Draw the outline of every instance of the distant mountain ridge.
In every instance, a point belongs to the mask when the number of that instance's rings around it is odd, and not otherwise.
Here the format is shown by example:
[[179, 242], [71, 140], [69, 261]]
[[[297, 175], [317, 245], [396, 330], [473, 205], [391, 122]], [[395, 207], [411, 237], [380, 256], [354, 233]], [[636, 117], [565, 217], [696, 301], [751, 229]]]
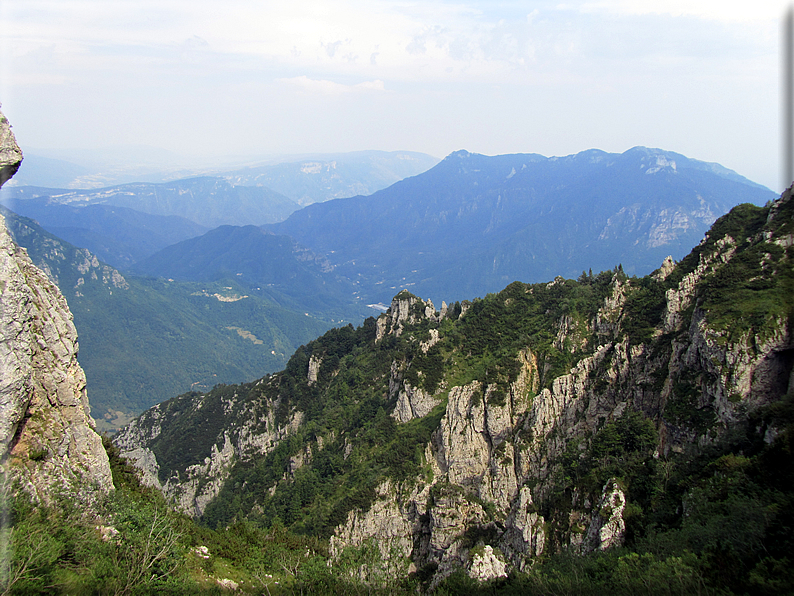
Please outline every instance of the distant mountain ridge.
[[439, 160], [426, 154], [406, 151], [360, 151], [349, 153], [308, 155], [294, 161], [290, 159], [281, 163], [253, 166], [220, 174], [225, 179], [236, 185], [248, 185], [265, 186], [283, 194], [303, 206], [332, 199], [371, 194], [405, 178], [420, 174], [437, 164]]
[[27, 151], [24, 163], [11, 186], [30, 186], [71, 189], [97, 189], [132, 183], [162, 183], [204, 176], [224, 178], [233, 184], [248, 186], [265, 186], [283, 194], [303, 205], [356, 194], [370, 194], [406, 177], [418, 174], [438, 163], [439, 159], [423, 153], [408, 151], [387, 151], [369, 150], [340, 153], [319, 153], [273, 156], [266, 159], [241, 157], [205, 165], [198, 165], [168, 151], [148, 146], [128, 146], [93, 150], [78, 149], [58, 150], [35, 149]]
[[[219, 170], [212, 174], [166, 182], [135, 182], [95, 188], [102, 177], [91, 176], [93, 170], [60, 160], [34, 156], [26, 161], [22, 176], [17, 177], [21, 182], [40, 181], [38, 186], [13, 185], [0, 192], [0, 202], [19, 214], [36, 219], [47, 230], [76, 245], [87, 248], [111, 265], [124, 268], [144, 259], [167, 246], [202, 234], [221, 225], [257, 225], [281, 221], [301, 205], [357, 194], [367, 194], [386, 187], [401, 179], [424, 171], [437, 163], [437, 159], [422, 153], [399, 151], [362, 151], [350, 153], [292, 156], [281, 162], [252, 166], [226, 172]], [[91, 187], [78, 190], [79, 183]], [[57, 187], [58, 182], [70, 188]]]
[[57, 203], [49, 197], [44, 196], [25, 200], [10, 201], [15, 213], [35, 220], [51, 233], [74, 245], [86, 248], [103, 261], [115, 267], [125, 268], [176, 242], [203, 234], [209, 229], [177, 215], [154, 215], [125, 207], [101, 204], [90, 204], [86, 206], [77, 206]]
[[620, 263], [629, 274], [644, 274], [654, 269], [669, 254], [680, 259], [697, 243], [714, 220], [740, 202], [762, 205], [776, 197], [773, 192], [715, 164], [700, 162], [673, 152], [637, 147], [616, 155], [594, 149], [565, 157], [548, 158], [535, 154], [485, 156], [462, 151], [453, 153], [429, 171], [397, 183], [370, 196], [341, 199], [308, 206], [268, 229], [294, 237], [297, 241], [326, 256], [343, 273], [358, 281], [367, 300], [387, 302], [395, 291], [403, 287], [435, 299], [455, 299], [492, 292], [517, 279], [530, 282], [561, 276], [576, 277], [586, 268], [609, 269]]
[[184, 217], [205, 228], [212, 228], [222, 225], [262, 224], [280, 221], [299, 207], [296, 203], [276, 192], [264, 187], [234, 186], [225, 180], [213, 177], [198, 177], [163, 183], [133, 183], [92, 190], [53, 189], [37, 187], [12, 187], [5, 189], [1, 198], [2, 202], [12, 209], [26, 200], [48, 198], [50, 203], [80, 207], [99, 204], [128, 208], [155, 215]]
[[319, 257], [287, 236], [273, 234], [255, 226], [221, 226], [199, 237], [189, 239], [168, 247], [132, 267], [131, 271], [141, 275], [197, 282], [232, 280], [286, 307], [328, 313], [336, 312], [334, 320], [341, 320], [356, 312], [362, 317], [369, 312], [355, 305], [356, 284], [336, 273], [326, 258]]

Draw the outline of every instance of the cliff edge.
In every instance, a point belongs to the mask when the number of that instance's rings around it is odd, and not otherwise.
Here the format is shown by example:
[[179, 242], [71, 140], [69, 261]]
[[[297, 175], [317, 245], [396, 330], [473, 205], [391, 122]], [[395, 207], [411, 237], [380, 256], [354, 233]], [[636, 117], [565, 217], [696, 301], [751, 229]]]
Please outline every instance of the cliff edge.
[[[0, 463], [6, 481], [18, 485], [38, 501], [51, 502], [59, 492], [88, 502], [98, 493], [108, 493], [113, 487], [108, 458], [91, 417], [86, 391], [86, 377], [77, 360], [77, 333], [66, 301], [56, 286], [32, 263], [25, 250], [14, 243], [6, 229], [4, 217], [0, 216]], [[0, 112], [0, 185], [8, 180], [18, 169], [23, 157], [6, 118]]]

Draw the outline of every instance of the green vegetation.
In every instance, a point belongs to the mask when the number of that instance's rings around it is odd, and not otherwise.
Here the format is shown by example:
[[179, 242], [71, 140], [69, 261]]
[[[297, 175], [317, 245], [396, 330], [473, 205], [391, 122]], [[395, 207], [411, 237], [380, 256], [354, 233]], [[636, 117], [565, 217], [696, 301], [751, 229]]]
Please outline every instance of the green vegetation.
[[[759, 411], [724, 441], [708, 449], [656, 459], [651, 453], [656, 439], [652, 424], [634, 411], [602, 427], [582, 456], [569, 458], [565, 466], [569, 487], [597, 487], [605, 478], [618, 477], [635, 512], [627, 517], [630, 530], [625, 546], [584, 556], [549, 551], [527, 573], [512, 572], [507, 578], [479, 585], [461, 571], [440, 582], [436, 595], [590, 594], [789, 594], [794, 588], [794, 573], [789, 561], [794, 544], [790, 530], [794, 521], [794, 483], [789, 464], [794, 443], [794, 394]], [[222, 594], [218, 580], [233, 580], [244, 594], [413, 594], [421, 583], [422, 574], [412, 574], [386, 588], [363, 585], [352, 574], [363, 560], [378, 561], [375, 553], [355, 552], [328, 565], [327, 543], [318, 537], [296, 535], [277, 522], [268, 531], [242, 520], [217, 529], [208, 528], [170, 510], [158, 492], [141, 487], [134, 471], [107, 442], [116, 491], [99, 509], [102, 520], [87, 517], [62, 498], [57, 507], [34, 506], [18, 497], [13, 504], [12, 526], [3, 531], [11, 546], [8, 571], [0, 588], [7, 594]], [[769, 428], [779, 429], [776, 439], [768, 444], [763, 438]]]
[[[667, 282], [677, 284], [683, 276], [695, 269], [700, 261], [718, 252], [735, 251], [728, 262], [707, 278], [699, 289], [698, 298], [712, 327], [724, 331], [731, 340], [747, 335], [762, 338], [782, 319], [794, 315], [794, 265], [792, 261], [792, 247], [776, 243], [775, 238], [784, 239], [793, 232], [792, 214], [794, 207], [790, 200], [781, 204], [772, 221], [768, 221], [769, 208], [760, 208], [750, 204], [739, 205], [717, 221], [708, 234], [705, 242], [696, 247], [678, 266]], [[725, 237], [731, 238], [730, 244], [720, 247]]]
[[625, 307], [625, 315], [623, 319], [623, 329], [630, 338], [633, 344], [648, 343], [652, 341], [654, 333], [661, 323], [663, 314], [666, 306], [665, 293], [666, 288], [664, 284], [657, 281], [651, 276], [632, 280], [633, 291], [628, 295]]
[[[293, 594], [359, 594], [363, 588], [369, 594], [392, 594], [394, 590], [365, 588], [349, 579], [356, 561], [340, 562], [332, 568], [327, 565], [327, 544], [316, 538], [296, 536], [277, 524], [266, 532], [248, 523], [237, 523], [217, 531], [198, 525], [192, 520], [173, 511], [159, 492], [141, 485], [136, 470], [120, 457], [110, 441], [105, 444], [111, 462], [115, 491], [89, 513], [80, 509], [64, 494], [53, 506], [35, 505], [20, 494], [11, 503], [10, 526], [1, 528], [3, 544], [7, 546], [7, 566], [0, 571], [0, 593], [17, 595], [52, 594], [170, 595], [235, 593], [280, 595]], [[230, 581], [239, 587], [233, 590]]]
[[90, 513], [78, 507], [66, 492], [58, 498], [54, 506], [34, 505], [18, 492], [10, 507], [12, 526], [3, 529], [9, 549], [7, 574], [0, 579], [0, 589], [5, 594], [96, 594], [197, 593], [184, 565], [186, 546], [183, 527], [189, 522], [173, 512], [158, 491], [141, 487], [132, 468], [117, 458], [110, 442], [105, 443], [110, 452], [115, 491]]

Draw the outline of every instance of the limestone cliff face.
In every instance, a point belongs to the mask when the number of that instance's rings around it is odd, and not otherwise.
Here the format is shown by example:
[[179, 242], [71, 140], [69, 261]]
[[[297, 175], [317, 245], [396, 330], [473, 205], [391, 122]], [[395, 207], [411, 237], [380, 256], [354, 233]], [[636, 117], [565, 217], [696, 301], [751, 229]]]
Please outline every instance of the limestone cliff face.
[[385, 314], [380, 316], [377, 321], [377, 340], [382, 339], [385, 335], [390, 333], [399, 337], [402, 333], [404, 327], [424, 319], [432, 319], [437, 321], [443, 319], [446, 314], [446, 305], [442, 305], [441, 313], [437, 313], [431, 300], [424, 301], [406, 291], [401, 291], [392, 301], [391, 305]]
[[[179, 509], [193, 516], [201, 516], [207, 505], [217, 496], [233, 465], [240, 460], [264, 456], [277, 447], [280, 442], [294, 434], [302, 419], [302, 413], [296, 411], [287, 421], [276, 421], [277, 404], [273, 407], [262, 399], [252, 399], [252, 393], [257, 395], [270, 380], [265, 378], [228, 395], [222, 393], [222, 387], [207, 394], [187, 394], [153, 407], [117, 434], [113, 439], [120, 452], [142, 470], [144, 483], [160, 489], [177, 504]], [[173, 435], [174, 429], [169, 424], [179, 415], [197, 417], [202, 428], [183, 431], [177, 430], [178, 437]], [[171, 444], [183, 438], [183, 432], [199, 432], [203, 435], [186, 446]], [[312, 455], [310, 451], [307, 456], [293, 462], [296, 467]]]
[[[539, 390], [538, 381], [544, 372], [529, 347], [517, 355], [522, 371], [501, 402], [492, 398], [498, 387], [477, 382], [443, 389], [434, 397], [397, 383], [394, 366], [391, 384], [399, 399], [392, 415], [403, 423], [430, 409], [417, 407], [446, 395], [446, 410], [425, 454], [434, 474], [428, 486], [422, 477], [398, 487], [388, 482], [379, 487], [377, 500], [369, 510], [354, 510], [334, 534], [332, 552], [338, 554], [376, 539], [392, 568], [401, 559], [418, 568], [435, 569], [435, 582], [462, 565], [477, 579], [494, 579], [503, 569], [498, 565], [484, 566], [472, 534], [497, 558], [523, 571], [547, 548], [569, 548], [585, 553], [621, 544], [625, 530], [623, 515], [628, 499], [621, 485], [612, 479], [595, 494], [575, 494], [566, 520], [544, 519], [536, 505], [554, 491], [559, 462], [572, 441], [590, 438], [605, 421], [617, 420], [631, 408], [656, 421], [660, 437], [658, 455], [685, 450], [687, 445], [710, 443], [751, 409], [781, 397], [794, 388], [794, 338], [787, 318], [771, 321], [765, 334], [748, 333], [731, 337], [729, 331], [711, 326], [700, 303], [698, 288], [701, 281], [714, 275], [734, 256], [738, 242], [729, 236], [715, 239], [714, 250], [701, 254], [693, 270], [666, 294], [660, 327], [652, 337], [671, 336], [671, 342], [631, 342], [621, 327], [627, 322], [626, 302], [632, 288], [616, 277], [611, 292], [592, 321], [560, 320], [555, 348], [587, 351], [585, 337], [596, 337], [599, 343], [569, 371]], [[379, 338], [391, 333], [403, 333], [406, 307], [417, 314], [422, 310], [405, 299], [397, 300], [379, 322]], [[709, 421], [702, 427], [678, 416], [684, 399], [690, 399], [686, 406]], [[788, 191], [771, 209], [770, 219], [788, 203], [787, 219], [791, 219]], [[676, 267], [668, 258], [655, 276], [663, 281]], [[755, 240], [784, 246], [788, 241], [768, 234]], [[550, 542], [549, 529], [552, 520], [559, 536]]]
[[[59, 491], [89, 501], [97, 494], [112, 491], [112, 480], [107, 456], [90, 415], [84, 374], [77, 361], [77, 334], [65, 299], [44, 273], [33, 265], [25, 251], [13, 242], [6, 229], [4, 219], [0, 215], [0, 456], [9, 480], [18, 484], [35, 499], [49, 502]], [[14, 141], [5, 121], [0, 114], [0, 138], [4, 144], [2, 158], [16, 153], [6, 146]], [[15, 169], [4, 163], [7, 172]]]

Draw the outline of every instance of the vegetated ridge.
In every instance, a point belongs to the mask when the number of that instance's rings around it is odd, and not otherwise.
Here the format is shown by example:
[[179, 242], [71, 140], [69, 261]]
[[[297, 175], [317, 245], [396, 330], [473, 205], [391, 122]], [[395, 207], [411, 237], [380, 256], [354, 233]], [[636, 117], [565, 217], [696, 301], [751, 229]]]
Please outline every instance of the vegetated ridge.
[[[488, 590], [597, 593], [608, 586], [622, 593], [708, 590], [781, 594], [794, 585], [787, 559], [793, 548], [789, 531], [794, 494], [789, 464], [794, 406], [794, 340], [792, 333], [794, 282], [794, 205], [790, 191], [764, 208], [744, 203], [717, 220], [697, 247], [678, 263], [668, 258], [651, 276], [629, 277], [621, 268], [543, 283], [515, 283], [482, 299], [435, 306], [403, 290], [386, 313], [360, 326], [334, 329], [297, 350], [284, 371], [244, 385], [220, 385], [205, 393], [188, 393], [152, 408], [115, 437], [116, 446], [142, 470], [145, 482], [161, 488], [182, 510], [219, 529], [244, 522], [329, 539], [329, 558], [352, 582], [395, 587], [406, 577], [424, 587], [475, 593], [480, 581], [493, 581]], [[589, 555], [578, 560], [560, 558], [564, 552]]]

